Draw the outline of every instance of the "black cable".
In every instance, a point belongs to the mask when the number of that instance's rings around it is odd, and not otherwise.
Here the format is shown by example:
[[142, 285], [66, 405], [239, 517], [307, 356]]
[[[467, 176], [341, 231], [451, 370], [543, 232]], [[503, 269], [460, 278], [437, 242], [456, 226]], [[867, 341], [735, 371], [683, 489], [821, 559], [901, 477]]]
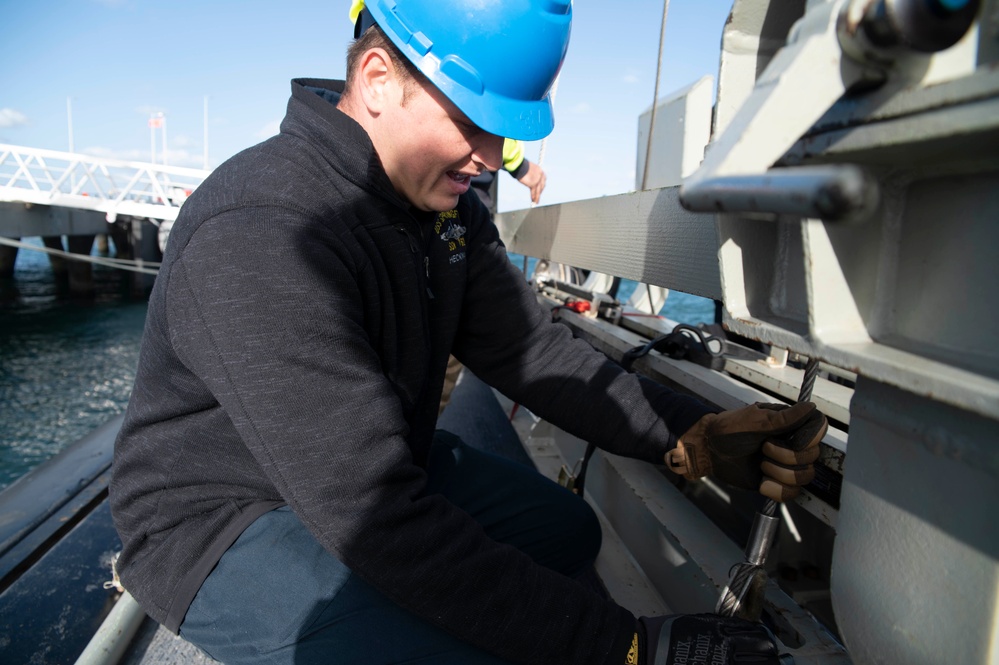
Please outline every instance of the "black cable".
[[[752, 620], [758, 620], [760, 616], [749, 616], [747, 612], [754, 614], [762, 609], [762, 598], [767, 577], [764, 567], [767, 552], [773, 543], [769, 543], [759, 563], [743, 562], [735, 565], [730, 573], [730, 582], [723, 592], [716, 607], [716, 613], [727, 617], [739, 615]], [[818, 372], [819, 360], [811, 357], [806, 365], [797, 402], [801, 403], [810, 400]], [[777, 511], [777, 502], [768, 498], [760, 511], [766, 518], [773, 518]], [[749, 537], [750, 543], [757, 537], [756, 530], [760, 522], [758, 518]]]
[[[718, 359], [723, 357], [724, 342], [719, 338], [712, 336], [706, 336], [702, 330], [690, 325], [681, 323], [676, 325], [671, 332], [654, 338], [643, 345], [634, 347], [624, 353], [620, 362], [621, 366], [630, 371], [634, 361], [646, 355], [653, 349], [658, 350], [678, 359], [690, 356], [690, 350], [681, 338], [691, 339], [691, 335], [701, 346], [709, 358]], [[712, 349], [711, 341], [718, 341], [718, 349]]]

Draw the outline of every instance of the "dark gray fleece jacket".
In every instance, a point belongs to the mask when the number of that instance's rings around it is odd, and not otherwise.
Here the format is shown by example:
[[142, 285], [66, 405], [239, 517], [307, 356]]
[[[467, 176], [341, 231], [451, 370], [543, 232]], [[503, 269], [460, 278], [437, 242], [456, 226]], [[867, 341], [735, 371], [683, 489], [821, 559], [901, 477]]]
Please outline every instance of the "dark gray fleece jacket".
[[174, 227], [151, 297], [134, 388], [116, 445], [110, 496], [113, 516], [124, 546], [118, 565], [124, 585], [152, 617], [176, 632], [196, 592], [225, 551], [259, 515], [287, 503], [328, 551], [402, 607], [509, 661], [532, 663], [617, 663], [637, 624], [629, 612], [485, 536], [470, 517], [438, 495], [424, 496], [425, 470], [449, 351], [485, 381], [541, 416], [611, 452], [659, 463], [675, 438], [709, 410], [699, 403], [624, 371], [550, 319], [507, 255], [487, 212], [474, 194], [462, 195], [456, 210], [439, 213], [416, 212], [394, 191], [363, 128], [335, 108], [343, 82], [297, 79], [279, 135], [239, 154], [215, 170], [186, 202]]

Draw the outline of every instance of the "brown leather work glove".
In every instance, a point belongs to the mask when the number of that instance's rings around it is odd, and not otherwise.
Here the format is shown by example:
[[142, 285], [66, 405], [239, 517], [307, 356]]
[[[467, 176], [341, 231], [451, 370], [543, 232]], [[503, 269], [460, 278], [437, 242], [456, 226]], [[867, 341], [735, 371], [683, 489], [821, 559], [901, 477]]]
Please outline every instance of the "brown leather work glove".
[[813, 462], [819, 457], [819, 442], [828, 430], [827, 420], [811, 401], [794, 405], [758, 403], [738, 409], [703, 416], [681, 437], [677, 447], [666, 454], [666, 465], [670, 470], [691, 480], [711, 475], [737, 487], [754, 490], [776, 501], [784, 501], [794, 497], [814, 476]]

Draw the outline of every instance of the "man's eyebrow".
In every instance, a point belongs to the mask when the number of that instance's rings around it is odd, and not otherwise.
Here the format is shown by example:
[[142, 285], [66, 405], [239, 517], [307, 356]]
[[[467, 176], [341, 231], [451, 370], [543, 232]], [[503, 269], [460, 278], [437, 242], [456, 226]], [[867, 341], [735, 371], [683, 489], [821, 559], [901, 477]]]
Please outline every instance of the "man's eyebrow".
[[463, 114], [451, 117], [454, 123], [466, 129], [473, 131], [484, 131], [479, 126], [469, 119]]

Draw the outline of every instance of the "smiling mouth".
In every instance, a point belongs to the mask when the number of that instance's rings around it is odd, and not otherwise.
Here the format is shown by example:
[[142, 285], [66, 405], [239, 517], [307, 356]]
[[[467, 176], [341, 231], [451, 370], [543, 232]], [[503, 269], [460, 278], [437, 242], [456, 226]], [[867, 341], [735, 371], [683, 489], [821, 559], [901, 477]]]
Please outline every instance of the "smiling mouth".
[[456, 171], [448, 171], [447, 174], [449, 178], [458, 183], [465, 184], [469, 182], [472, 176], [468, 174], [462, 174]]

